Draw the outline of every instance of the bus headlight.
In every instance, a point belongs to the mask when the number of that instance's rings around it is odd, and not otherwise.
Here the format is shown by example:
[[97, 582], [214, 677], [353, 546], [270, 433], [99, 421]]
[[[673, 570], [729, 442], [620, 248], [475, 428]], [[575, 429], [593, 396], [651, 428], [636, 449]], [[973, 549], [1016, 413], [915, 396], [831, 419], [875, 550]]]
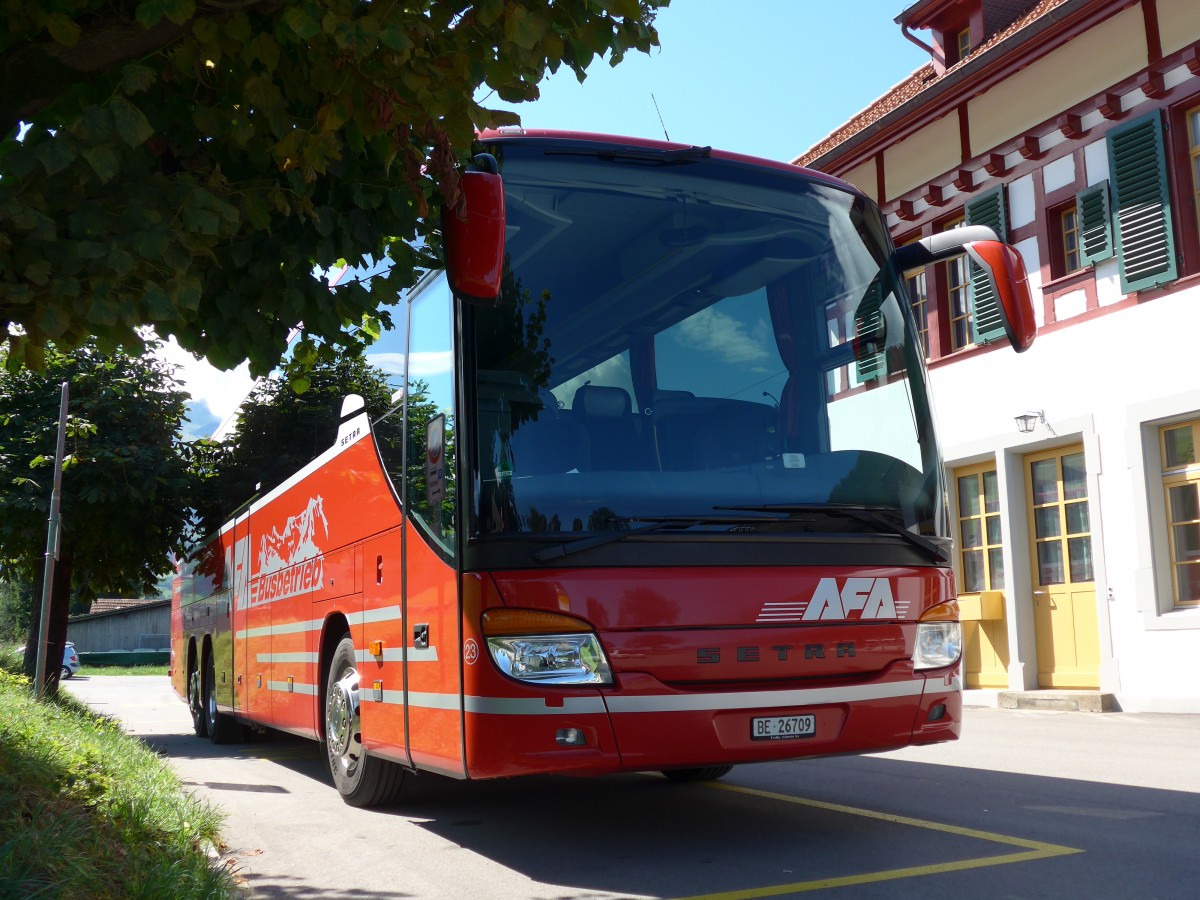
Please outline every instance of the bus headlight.
[[931, 607], [922, 614], [918, 625], [913, 657], [914, 670], [921, 670], [947, 667], [956, 664], [961, 656], [962, 644], [962, 633], [957, 600], [950, 600]]
[[612, 673], [606, 657], [594, 634], [561, 634], [499, 637], [487, 637], [487, 644], [493, 660], [503, 673], [518, 680], [554, 684], [612, 684]]
[[521, 681], [557, 685], [588, 684], [613, 684], [611, 668], [599, 640], [588, 623], [570, 616], [554, 612], [500, 608], [486, 611], [481, 618], [482, 630], [491, 658], [504, 674]]
[[957, 622], [930, 622], [919, 623], [913, 657], [914, 669], [919, 670], [941, 668], [955, 664], [961, 655], [962, 640], [961, 635], [961, 624]]

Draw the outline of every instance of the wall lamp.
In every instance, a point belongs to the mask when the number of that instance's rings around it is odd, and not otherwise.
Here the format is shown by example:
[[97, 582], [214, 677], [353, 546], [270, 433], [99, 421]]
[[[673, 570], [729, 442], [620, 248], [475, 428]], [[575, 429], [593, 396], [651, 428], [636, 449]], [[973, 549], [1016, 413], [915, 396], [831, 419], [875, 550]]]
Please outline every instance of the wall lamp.
[[1037, 410], [1024, 413], [1016, 416], [1015, 419], [1019, 433], [1032, 433], [1039, 423], [1043, 425], [1049, 430], [1051, 434], [1057, 436], [1054, 430], [1045, 419], [1044, 410]]

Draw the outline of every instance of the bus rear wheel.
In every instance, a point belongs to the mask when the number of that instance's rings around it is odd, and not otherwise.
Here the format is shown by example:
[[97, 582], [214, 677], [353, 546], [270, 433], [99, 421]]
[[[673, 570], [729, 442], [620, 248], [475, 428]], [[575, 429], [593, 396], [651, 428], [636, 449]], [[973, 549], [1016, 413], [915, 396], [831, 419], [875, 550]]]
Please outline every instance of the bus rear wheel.
[[360, 681], [353, 642], [349, 635], [345, 635], [337, 645], [329, 672], [326, 688], [324, 744], [332, 780], [346, 803], [357, 808], [389, 804], [399, 796], [405, 774], [403, 768], [394, 762], [371, 756], [363, 745], [359, 697]]
[[200, 738], [208, 737], [207, 720], [202, 689], [202, 683], [200, 671], [197, 667], [192, 667], [188, 675], [187, 690], [188, 704], [192, 719], [194, 732]]
[[717, 780], [730, 772], [734, 766], [729, 765], [705, 767], [663, 770], [662, 773], [670, 782], [681, 783]]
[[210, 652], [206, 665], [203, 691], [204, 697], [204, 704], [205, 726], [210, 741], [214, 744], [225, 744], [234, 741], [236, 724], [230, 717], [220, 712], [217, 707], [216, 694], [215, 663]]

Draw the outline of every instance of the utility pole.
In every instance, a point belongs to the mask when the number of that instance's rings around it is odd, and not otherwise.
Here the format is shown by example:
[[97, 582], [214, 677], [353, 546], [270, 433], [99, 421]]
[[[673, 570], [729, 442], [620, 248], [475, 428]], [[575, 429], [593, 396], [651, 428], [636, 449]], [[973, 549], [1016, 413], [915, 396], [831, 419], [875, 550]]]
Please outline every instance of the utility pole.
[[45, 559], [44, 581], [39, 623], [35, 688], [35, 696], [39, 701], [43, 695], [46, 669], [47, 639], [55, 564], [59, 556], [59, 518], [61, 498], [62, 465], [64, 456], [69, 394], [68, 382], [61, 384], [61, 396], [56, 450]]

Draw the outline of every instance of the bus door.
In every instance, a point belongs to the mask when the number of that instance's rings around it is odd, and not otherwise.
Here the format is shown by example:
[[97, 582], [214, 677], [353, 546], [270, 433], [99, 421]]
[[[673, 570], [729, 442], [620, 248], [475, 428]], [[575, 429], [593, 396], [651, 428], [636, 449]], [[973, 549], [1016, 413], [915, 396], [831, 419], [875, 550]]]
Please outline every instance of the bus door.
[[359, 691], [363, 735], [374, 753], [411, 766], [408, 747], [404, 684], [405, 633], [402, 608], [402, 541], [400, 528], [393, 528], [365, 542], [357, 551], [361, 556], [356, 567], [362, 574], [360, 602], [362, 629], [351, 627], [356, 647], [367, 649], [358, 651]]
[[410, 360], [431, 361], [418, 376], [410, 366], [406, 414], [406, 446], [404, 555], [404, 618], [406, 625], [405, 687], [410, 758], [416, 766], [460, 778], [467, 776], [463, 756], [463, 701], [459, 649], [462, 645], [459, 582], [456, 561], [456, 428], [454, 376], [453, 305], [445, 279], [437, 279], [413, 298], [410, 309]]
[[269, 698], [266, 675], [257, 659], [259, 653], [269, 653], [270, 637], [270, 606], [252, 606], [251, 573], [252, 553], [248, 511], [235, 518], [231, 535], [232, 549], [233, 619], [234, 681], [239, 694], [235, 708], [241, 713], [265, 722], [269, 714]]

